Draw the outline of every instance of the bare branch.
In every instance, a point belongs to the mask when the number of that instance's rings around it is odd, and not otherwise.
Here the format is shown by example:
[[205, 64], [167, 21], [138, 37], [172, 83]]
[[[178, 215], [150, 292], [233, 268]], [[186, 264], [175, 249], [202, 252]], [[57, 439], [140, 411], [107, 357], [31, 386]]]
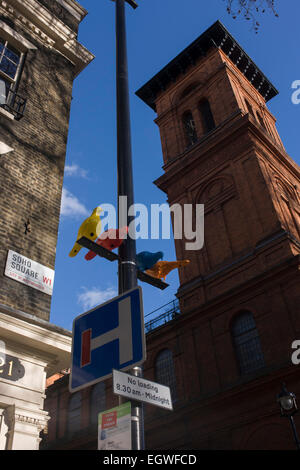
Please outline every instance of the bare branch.
[[279, 16], [275, 8], [275, 0], [225, 0], [227, 4], [227, 11], [235, 20], [240, 14], [247, 20], [252, 22], [252, 26], [257, 34], [260, 25], [257, 19], [257, 14], [263, 13], [267, 10], [271, 11], [275, 17]]

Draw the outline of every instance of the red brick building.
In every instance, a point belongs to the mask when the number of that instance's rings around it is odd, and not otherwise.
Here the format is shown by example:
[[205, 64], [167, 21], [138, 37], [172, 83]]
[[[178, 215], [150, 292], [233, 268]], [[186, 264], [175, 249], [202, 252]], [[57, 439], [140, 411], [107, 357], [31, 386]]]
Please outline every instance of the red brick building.
[[[156, 111], [161, 138], [164, 162], [164, 174], [154, 183], [168, 195], [169, 204], [205, 204], [205, 241], [202, 250], [185, 251], [185, 240], [175, 240], [177, 259], [191, 259], [190, 265], [180, 270], [180, 286], [177, 294], [181, 311], [165, 324], [151, 330], [147, 335], [147, 359], [144, 369], [144, 377], [171, 386], [174, 404], [174, 412], [147, 406], [145, 416], [146, 449], [293, 449], [295, 445], [289, 421], [280, 417], [276, 396], [284, 381], [290, 390], [300, 397], [299, 368], [291, 362], [292, 342], [300, 337], [299, 288], [300, 218], [299, 167], [286, 153], [275, 126], [275, 120], [265, 103], [278, 93], [274, 87], [220, 22], [216, 22], [138, 91], [137, 95]], [[48, 409], [52, 419], [49, 424], [48, 448], [96, 448], [96, 427], [90, 428], [93, 389], [85, 389], [77, 399], [67, 393], [67, 376], [49, 386], [47, 398]], [[102, 394], [107, 409], [116, 404], [109, 380]], [[71, 429], [66, 439], [66, 421], [72, 428], [72, 417], [77, 416], [77, 441]]]

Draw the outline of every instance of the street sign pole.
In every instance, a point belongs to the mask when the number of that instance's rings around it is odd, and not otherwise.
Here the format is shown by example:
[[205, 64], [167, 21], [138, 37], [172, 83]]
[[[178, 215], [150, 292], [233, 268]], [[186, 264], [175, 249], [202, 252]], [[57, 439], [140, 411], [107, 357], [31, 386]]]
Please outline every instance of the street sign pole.
[[[130, 114], [129, 97], [128, 74], [125, 13], [125, 0], [116, 0], [116, 76], [117, 98], [117, 160], [118, 182], [118, 206], [119, 224], [123, 222], [120, 217], [127, 217], [127, 208], [134, 204], [134, 200], [131, 141]], [[136, 266], [136, 241], [129, 236], [119, 248], [119, 254], [121, 259], [119, 262], [119, 295], [137, 285]], [[123, 205], [120, 202], [122, 196], [127, 198], [127, 204]], [[127, 221], [129, 226], [130, 220]]]
[[[125, 0], [115, 0], [116, 8], [116, 77], [117, 99], [117, 161], [118, 183], [118, 205], [119, 227], [123, 225], [119, 215], [126, 210], [126, 218], [128, 215], [127, 207], [130, 207], [134, 202], [132, 162], [131, 140], [130, 117], [127, 52], [126, 35], [125, 4]], [[136, 241], [129, 236], [119, 248], [119, 253], [120, 259], [118, 269], [119, 291], [119, 295], [137, 286], [136, 257]], [[144, 449], [144, 430], [143, 407], [139, 402], [132, 401], [132, 446], [134, 450], [140, 450]], [[142, 377], [142, 367], [136, 367], [132, 369], [132, 374], [138, 377]], [[126, 207], [120, 207], [120, 196], [125, 196], [127, 199]], [[138, 7], [135, 2], [126, 0], [134, 8]], [[122, 397], [119, 402], [122, 403]]]

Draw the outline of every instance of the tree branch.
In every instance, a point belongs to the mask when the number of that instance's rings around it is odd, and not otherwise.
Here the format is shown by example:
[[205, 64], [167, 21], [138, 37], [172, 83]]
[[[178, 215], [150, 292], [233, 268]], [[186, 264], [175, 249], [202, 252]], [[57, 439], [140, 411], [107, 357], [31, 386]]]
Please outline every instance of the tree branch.
[[227, 11], [235, 20], [240, 14], [247, 20], [252, 21], [252, 24], [255, 31], [257, 34], [260, 24], [257, 20], [257, 14], [263, 13], [267, 10], [271, 11], [275, 17], [279, 16], [275, 9], [275, 0], [225, 0], [227, 4]]

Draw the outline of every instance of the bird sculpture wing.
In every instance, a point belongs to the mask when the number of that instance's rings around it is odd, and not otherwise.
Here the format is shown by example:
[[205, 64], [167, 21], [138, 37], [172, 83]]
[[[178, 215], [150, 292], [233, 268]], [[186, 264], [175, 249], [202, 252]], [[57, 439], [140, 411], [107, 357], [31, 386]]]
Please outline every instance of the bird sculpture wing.
[[[80, 227], [78, 231], [77, 240], [83, 237], [85, 237], [93, 241], [99, 236], [101, 231], [101, 227], [100, 212], [102, 211], [100, 207], [96, 207], [90, 217], [84, 220]], [[78, 253], [81, 250], [82, 246], [75, 242], [73, 247], [69, 254], [70, 257], [75, 257]]]
[[179, 268], [185, 266], [190, 263], [190, 260], [178, 260], [180, 261], [175, 261], [171, 262], [167, 261], [159, 261], [150, 269], [146, 270], [146, 274], [156, 278], [164, 278], [165, 281], [167, 275], [174, 269]]
[[139, 270], [144, 271], [153, 267], [157, 261], [163, 257], [163, 253], [161, 252], [154, 253], [146, 251], [137, 254], [136, 259], [137, 266]]
[[[128, 232], [128, 227], [123, 227], [120, 229], [110, 229], [102, 233], [96, 242], [99, 245], [111, 251], [114, 249], [118, 248], [123, 242], [125, 237]], [[91, 250], [85, 255], [85, 259], [88, 261], [94, 258], [97, 255]]]
[[137, 254], [136, 259], [136, 263], [139, 270], [144, 271], [146, 268], [147, 270], [147, 258], [149, 254], [149, 252], [141, 252]]

